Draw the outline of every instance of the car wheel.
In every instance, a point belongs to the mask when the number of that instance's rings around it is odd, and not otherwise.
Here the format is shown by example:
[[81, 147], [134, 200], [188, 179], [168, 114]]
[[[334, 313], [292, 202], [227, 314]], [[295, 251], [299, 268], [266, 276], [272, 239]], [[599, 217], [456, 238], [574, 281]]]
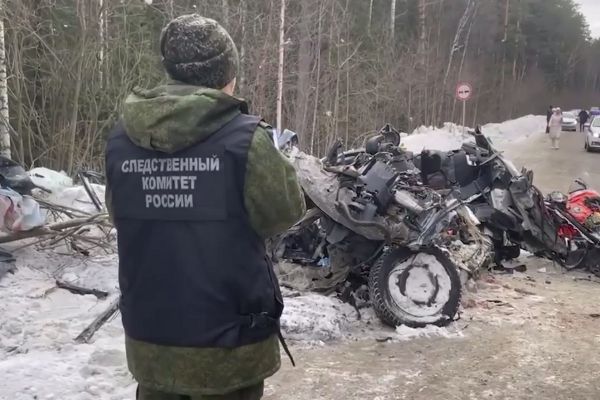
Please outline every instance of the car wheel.
[[443, 326], [452, 322], [459, 308], [461, 295], [461, 282], [457, 267], [445, 253], [435, 248], [415, 252], [402, 248], [396, 248], [385, 253], [376, 263], [370, 271], [369, 282], [370, 299], [376, 314], [385, 324], [394, 327], [401, 325], [412, 327], [423, 327], [429, 324]]

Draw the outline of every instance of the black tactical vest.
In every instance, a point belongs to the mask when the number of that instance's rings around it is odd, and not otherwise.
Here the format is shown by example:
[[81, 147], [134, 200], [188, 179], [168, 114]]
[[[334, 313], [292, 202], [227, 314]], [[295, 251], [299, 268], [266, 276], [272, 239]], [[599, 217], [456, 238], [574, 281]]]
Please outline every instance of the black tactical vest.
[[118, 235], [120, 289], [122, 296], [120, 305], [125, 332], [131, 338], [156, 344], [175, 346], [232, 348], [261, 341], [278, 332], [278, 323], [283, 307], [279, 286], [265, 251], [264, 242], [251, 228], [244, 202], [244, 189], [247, 158], [250, 145], [260, 118], [241, 114], [206, 140], [174, 154], [168, 154], [138, 147], [130, 141], [122, 125], [118, 126], [109, 138], [106, 154], [107, 181], [111, 191], [113, 215]]

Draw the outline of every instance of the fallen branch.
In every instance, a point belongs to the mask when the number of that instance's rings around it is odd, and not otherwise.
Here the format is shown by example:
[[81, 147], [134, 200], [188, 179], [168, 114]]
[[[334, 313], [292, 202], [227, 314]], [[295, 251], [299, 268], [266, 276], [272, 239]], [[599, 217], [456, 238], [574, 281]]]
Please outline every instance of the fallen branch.
[[67, 290], [73, 294], [86, 295], [93, 295], [100, 299], [104, 299], [108, 297], [108, 292], [103, 291], [96, 289], [91, 289], [82, 287], [58, 280], [56, 280], [56, 287]]
[[55, 204], [39, 198], [34, 199], [45, 209], [55, 214], [64, 214], [70, 218], [74, 218], [90, 216], [91, 214], [73, 207], [64, 206]]
[[31, 238], [51, 235], [55, 235], [66, 229], [102, 223], [108, 220], [108, 214], [100, 214], [85, 218], [79, 218], [53, 224], [28, 231], [20, 232], [15, 232], [0, 236], [0, 243], [7, 243]]
[[103, 312], [75, 338], [75, 341], [79, 343], [88, 343], [96, 332], [118, 311], [119, 307], [119, 303], [120, 297], [118, 297], [112, 301], [107, 309]]

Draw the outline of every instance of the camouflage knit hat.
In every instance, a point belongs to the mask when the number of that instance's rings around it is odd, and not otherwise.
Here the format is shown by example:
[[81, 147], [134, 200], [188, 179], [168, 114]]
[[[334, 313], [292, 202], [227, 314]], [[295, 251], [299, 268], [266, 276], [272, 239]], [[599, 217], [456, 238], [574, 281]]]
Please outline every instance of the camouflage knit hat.
[[163, 65], [171, 78], [188, 84], [217, 89], [222, 89], [236, 77], [239, 65], [239, 56], [234, 42], [226, 30], [217, 21], [195, 14], [179, 16], [172, 21], [162, 30], [160, 44]]

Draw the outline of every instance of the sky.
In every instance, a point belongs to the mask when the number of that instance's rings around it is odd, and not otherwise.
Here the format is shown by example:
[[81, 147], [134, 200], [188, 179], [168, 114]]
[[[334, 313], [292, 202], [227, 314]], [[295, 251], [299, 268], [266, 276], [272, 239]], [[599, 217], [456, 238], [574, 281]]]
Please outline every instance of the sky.
[[575, 0], [575, 2], [579, 4], [581, 12], [586, 16], [593, 37], [600, 38], [600, 0]]

